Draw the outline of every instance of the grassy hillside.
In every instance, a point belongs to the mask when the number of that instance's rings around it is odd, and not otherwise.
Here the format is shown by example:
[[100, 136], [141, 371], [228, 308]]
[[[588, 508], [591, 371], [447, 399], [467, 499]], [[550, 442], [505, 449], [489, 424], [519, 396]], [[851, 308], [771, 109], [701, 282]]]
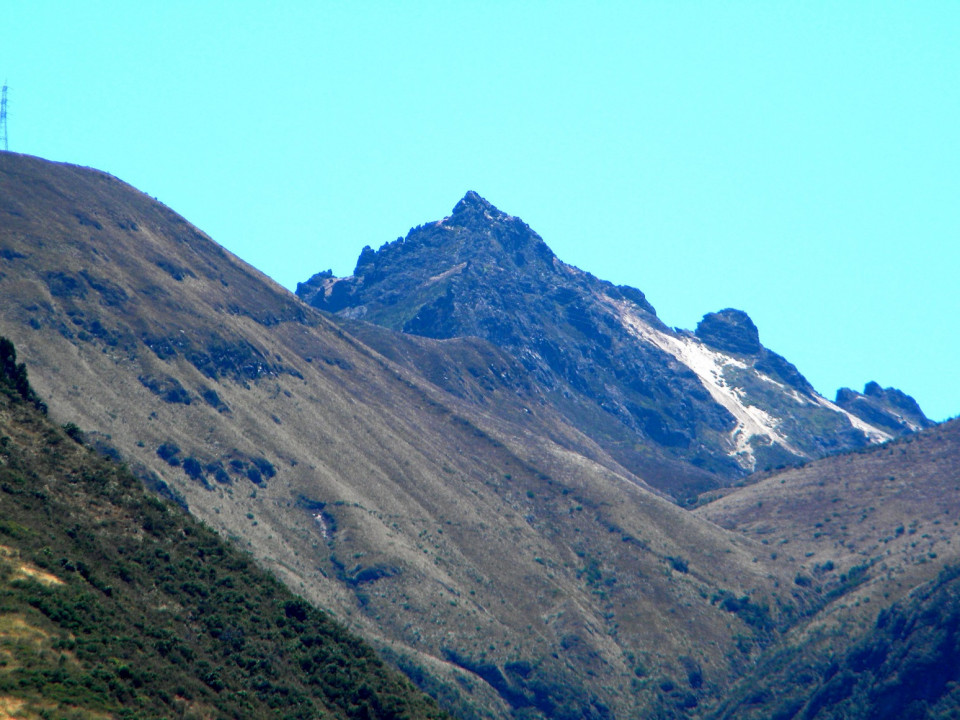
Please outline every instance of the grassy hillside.
[[147, 495], [139, 482], [123, 467], [76, 443], [77, 429], [56, 427], [43, 413], [7, 340], [0, 338], [0, 582], [0, 716], [23, 718], [187, 717], [200, 718], [439, 718], [444, 715], [395, 671], [387, 669], [367, 645], [258, 568], [249, 556], [236, 550], [178, 508]]
[[878, 447], [822, 460], [769, 477], [696, 509], [695, 514], [760, 541], [771, 555], [800, 562], [802, 574], [826, 591], [835, 591], [849, 584], [851, 573], [857, 576], [857, 592], [847, 596], [837, 611], [845, 617], [857, 618], [866, 598], [896, 600], [918, 584], [931, 579], [945, 563], [960, 562], [960, 421], [954, 420]]
[[731, 689], [712, 718], [808, 718], [956, 718], [960, 701], [955, 685], [960, 678], [960, 573], [960, 421], [954, 420], [876, 448], [817, 461], [761, 480], [701, 507], [695, 513], [760, 541], [771, 558], [800, 564], [795, 581], [813, 590], [823, 606], [755, 660], [756, 664]]

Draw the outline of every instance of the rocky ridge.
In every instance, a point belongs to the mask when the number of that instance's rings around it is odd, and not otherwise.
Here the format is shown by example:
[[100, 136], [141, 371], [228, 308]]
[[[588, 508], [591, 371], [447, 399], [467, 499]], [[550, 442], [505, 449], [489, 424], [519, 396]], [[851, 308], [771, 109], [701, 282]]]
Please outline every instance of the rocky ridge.
[[848, 388], [842, 388], [837, 391], [836, 404], [852, 414], [875, 426], [883, 428], [890, 432], [898, 435], [908, 432], [915, 432], [921, 429], [933, 426], [935, 423], [927, 418], [914, 398], [895, 388], [882, 388], [878, 383], [871, 381], [866, 384], [862, 394]]
[[623, 466], [679, 500], [730, 483], [755, 470], [791, 464], [885, 440], [914, 427], [875, 422], [821, 397], [792, 363], [761, 345], [757, 329], [745, 312], [729, 309], [706, 315], [694, 333], [666, 328], [641, 290], [606, 282], [559, 260], [535, 231], [471, 191], [456, 205], [450, 217], [413, 228], [408, 235], [375, 250], [363, 248], [352, 276], [338, 279], [327, 270], [298, 285], [297, 294], [313, 306], [345, 318], [375, 323], [404, 333], [438, 339], [478, 337], [495, 344], [522, 366], [553, 407], [610, 453]]

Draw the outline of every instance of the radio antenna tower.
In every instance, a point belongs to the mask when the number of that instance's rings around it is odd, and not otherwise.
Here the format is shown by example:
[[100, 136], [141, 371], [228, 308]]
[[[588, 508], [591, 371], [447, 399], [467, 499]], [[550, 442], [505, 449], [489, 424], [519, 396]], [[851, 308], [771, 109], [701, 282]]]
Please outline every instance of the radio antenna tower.
[[7, 118], [7, 86], [5, 81], [0, 92], [0, 140], [2, 140], [3, 150], [9, 152], [8, 141]]

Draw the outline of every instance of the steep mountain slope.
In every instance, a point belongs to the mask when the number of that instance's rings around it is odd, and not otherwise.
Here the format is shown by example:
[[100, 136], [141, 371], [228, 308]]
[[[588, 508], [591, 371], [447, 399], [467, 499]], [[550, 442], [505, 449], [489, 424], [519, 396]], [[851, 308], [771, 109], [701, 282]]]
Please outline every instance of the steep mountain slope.
[[387, 669], [367, 646], [256, 567], [251, 560], [174, 506], [157, 501], [123, 468], [92, 453], [42, 414], [7, 339], [0, 340], [0, 717], [35, 719], [47, 717], [96, 718], [128, 717], [251, 718], [440, 718], [445, 715], [397, 673]]
[[[378, 353], [230, 254], [162, 205], [104, 173], [0, 153], [0, 332], [14, 339], [55, 419], [78, 424], [103, 452], [121, 455], [142, 478], [251, 552], [298, 593], [338, 615], [462, 717], [628, 717], [639, 712], [671, 716], [717, 697], [774, 629], [808, 607], [810, 592], [791, 583], [795, 569], [762, 557], [757, 542], [698, 519], [650, 491], [600, 446], [550, 410], [517, 401], [507, 412], [477, 402], [476, 394], [532, 393], [515, 364], [486, 342], [420, 340], [395, 346], [396, 359], [472, 357], [474, 371], [445, 382], [439, 365], [426, 370], [442, 387]], [[694, 383], [689, 377], [669, 386], [674, 393]], [[743, 600], [733, 608], [719, 601], [727, 596]]]
[[956, 680], [956, 638], [960, 608], [956, 571], [960, 558], [960, 421], [954, 420], [882, 446], [819, 461], [775, 475], [731, 493], [694, 511], [697, 515], [760, 540], [769, 556], [803, 564], [795, 581], [812, 588], [827, 601], [824, 609], [796, 629], [782, 646], [761, 659], [755, 671], [732, 691], [718, 717], [754, 718], [781, 717], [827, 718], [894, 717], [947, 717], [958, 701], [949, 684]]
[[364, 247], [352, 277], [336, 279], [328, 270], [298, 285], [297, 294], [312, 305], [346, 318], [362, 319], [405, 333], [433, 338], [482, 337], [509, 353], [542, 391], [549, 404], [611, 454], [621, 465], [681, 500], [757, 469], [791, 463], [880, 441], [913, 428], [909, 423], [876, 425], [820, 397], [791, 363], [760, 345], [756, 327], [744, 313], [730, 309], [706, 316], [695, 334], [667, 329], [641, 291], [605, 282], [560, 261], [537, 234], [519, 219], [502, 212], [471, 191], [458, 203], [450, 217], [412, 229], [407, 237], [374, 250]]

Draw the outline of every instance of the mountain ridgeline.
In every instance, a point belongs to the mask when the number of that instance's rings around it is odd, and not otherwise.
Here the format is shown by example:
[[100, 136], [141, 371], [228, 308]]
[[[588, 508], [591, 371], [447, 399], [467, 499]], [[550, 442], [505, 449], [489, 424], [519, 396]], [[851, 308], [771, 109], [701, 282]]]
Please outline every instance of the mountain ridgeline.
[[412, 229], [408, 235], [375, 251], [364, 247], [352, 277], [340, 278], [321, 272], [298, 286], [296, 294], [315, 307], [348, 319], [360, 319], [404, 333], [438, 339], [473, 337], [485, 339], [509, 354], [550, 406], [604, 448], [627, 469], [681, 501], [705, 490], [728, 484], [754, 470], [787, 465], [881, 441], [929, 424], [915, 403], [908, 408], [901, 394], [869, 394], [866, 402], [843, 396], [837, 405], [822, 398], [792, 363], [761, 345], [757, 329], [745, 312], [729, 309], [706, 315], [694, 334], [665, 327], [641, 290], [606, 282], [561, 261], [535, 232], [519, 219], [503, 213], [474, 192], [468, 192], [447, 218]]
[[[287, 702], [283, 715], [430, 717], [439, 711], [363, 650], [356, 635], [461, 720], [568, 720], [879, 717], [893, 707], [905, 717], [949, 717], [955, 708], [960, 437], [957, 421], [931, 427], [909, 397], [873, 383], [828, 402], [787, 361], [763, 346], [752, 320], [737, 309], [708, 314], [693, 332], [666, 328], [640, 291], [608, 284], [561, 262], [529, 227], [469, 193], [448, 218], [413, 229], [406, 239], [364, 252], [351, 279], [321, 273], [299, 289], [313, 308], [238, 259], [168, 208], [103, 172], [0, 152], [0, 332], [17, 345], [0, 344], [5, 383], [0, 408], [0, 522], [5, 600], [1, 710], [26, 716], [122, 717], [132, 715], [261, 716], [263, 704]], [[233, 549], [184, 516], [178, 506], [213, 528]], [[147, 499], [119, 461], [155, 495]], [[315, 606], [349, 627], [348, 636]], [[332, 651], [340, 637], [354, 650]], [[297, 594], [293, 599], [263, 569]]]

